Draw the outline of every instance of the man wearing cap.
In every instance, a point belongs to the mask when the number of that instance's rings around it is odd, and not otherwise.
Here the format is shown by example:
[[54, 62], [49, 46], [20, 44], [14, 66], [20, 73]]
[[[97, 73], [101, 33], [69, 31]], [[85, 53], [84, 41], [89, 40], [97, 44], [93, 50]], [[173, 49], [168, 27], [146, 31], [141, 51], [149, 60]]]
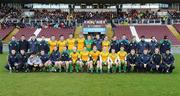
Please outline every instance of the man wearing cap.
[[164, 36], [164, 39], [160, 41], [160, 52], [162, 53], [166, 53], [166, 50], [169, 50], [167, 49], [171, 50], [171, 42], [168, 38], [168, 36]]

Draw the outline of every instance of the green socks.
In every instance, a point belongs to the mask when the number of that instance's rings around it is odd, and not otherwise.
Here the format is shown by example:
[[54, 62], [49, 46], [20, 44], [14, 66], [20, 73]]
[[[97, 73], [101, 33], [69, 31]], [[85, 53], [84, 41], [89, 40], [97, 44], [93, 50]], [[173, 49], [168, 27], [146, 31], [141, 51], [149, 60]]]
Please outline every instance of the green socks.
[[121, 71], [121, 65], [118, 66], [119, 72], [120, 74]]
[[76, 72], [79, 72], [79, 64], [76, 64], [75, 68]]
[[72, 74], [73, 68], [72, 64], [69, 64], [69, 70]]
[[126, 72], [126, 68], [127, 68], [125, 64], [123, 67], [124, 72]]
[[117, 67], [116, 69], [116, 65], [113, 65], [113, 71], [115, 74]]

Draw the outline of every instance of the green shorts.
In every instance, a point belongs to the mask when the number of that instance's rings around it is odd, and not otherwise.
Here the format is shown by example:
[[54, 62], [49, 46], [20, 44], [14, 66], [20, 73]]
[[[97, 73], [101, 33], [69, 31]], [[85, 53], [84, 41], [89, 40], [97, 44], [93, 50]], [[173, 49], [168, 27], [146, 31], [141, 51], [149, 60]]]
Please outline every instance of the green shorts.
[[121, 61], [121, 65], [124, 65], [125, 63], [125, 61]]
[[87, 61], [82, 60], [82, 63], [86, 65], [87, 63]]
[[107, 65], [107, 62], [102, 61], [102, 65]]

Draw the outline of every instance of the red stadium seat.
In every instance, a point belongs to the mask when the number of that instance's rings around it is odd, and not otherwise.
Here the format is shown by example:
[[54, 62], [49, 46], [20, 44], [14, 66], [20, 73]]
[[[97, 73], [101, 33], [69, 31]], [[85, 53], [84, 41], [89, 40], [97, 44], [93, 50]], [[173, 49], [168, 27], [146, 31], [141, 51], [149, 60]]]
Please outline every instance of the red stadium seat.
[[31, 36], [32, 35], [33, 35], [36, 30], [36, 28], [30, 28], [26, 27], [28, 28], [20, 28], [19, 32], [14, 36], [19, 39], [21, 36], [21, 35], [25, 35], [28, 40]]
[[114, 29], [115, 37], [116, 35], [118, 39], [121, 39], [122, 35], [125, 34], [129, 40], [130, 38], [131, 40], [132, 34], [129, 26], [125, 25], [119, 25], [120, 26], [116, 26]]
[[180, 41], [178, 40], [177, 39], [170, 31], [167, 27], [166, 25], [139, 25], [135, 26], [137, 32], [139, 36], [139, 37], [143, 35], [148, 39], [152, 37], [150, 36], [155, 36], [158, 41], [162, 39], [163, 39], [163, 38], [165, 35], [168, 36], [168, 37], [172, 42], [173, 45], [180, 45]]
[[38, 37], [41, 37], [43, 34], [46, 38], [50, 38], [53, 34], [56, 38], [57, 40], [60, 35], [64, 35], [65, 38], [68, 38], [68, 36], [70, 33], [74, 33], [74, 29], [70, 29], [66, 28], [68, 29], [64, 28], [60, 29], [56, 28], [42, 28], [42, 29]]

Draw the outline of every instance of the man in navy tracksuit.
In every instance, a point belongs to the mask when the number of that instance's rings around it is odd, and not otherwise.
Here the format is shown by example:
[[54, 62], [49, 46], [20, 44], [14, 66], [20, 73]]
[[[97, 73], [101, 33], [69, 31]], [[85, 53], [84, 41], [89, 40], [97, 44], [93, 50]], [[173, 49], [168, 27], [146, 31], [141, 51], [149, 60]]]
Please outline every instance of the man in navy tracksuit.
[[102, 39], [101, 39], [99, 34], [97, 34], [95, 39], [93, 43], [93, 45], [95, 45], [100, 52], [102, 49]]
[[130, 72], [131, 70], [136, 72], [137, 71], [138, 57], [136, 54], [134, 49], [131, 49], [130, 53], [128, 54], [126, 58], [127, 64], [127, 71]]
[[23, 36], [22, 34], [21, 39], [19, 42], [19, 51], [21, 50], [25, 50], [23, 51], [28, 52], [29, 44], [29, 43], [26, 39], [24, 35]]
[[142, 54], [144, 50], [144, 49], [148, 49], [149, 51], [149, 46], [148, 42], [145, 41], [145, 36], [141, 36], [141, 40], [138, 44], [137, 46], [138, 52], [138, 54]]
[[32, 53], [36, 53], [40, 50], [38, 50], [39, 46], [39, 42], [36, 40], [36, 36], [34, 34], [33, 36], [32, 34], [31, 39], [29, 42], [29, 52]]
[[48, 43], [49, 42], [45, 41], [45, 37], [43, 36], [40, 38], [42, 39], [39, 43], [39, 51], [44, 50], [47, 55], [49, 51], [50, 50], [49, 47]]
[[164, 36], [164, 39], [160, 41], [160, 52], [162, 53], [166, 53], [166, 50], [171, 50], [171, 41], [167, 39], [169, 38], [166, 36]]
[[138, 56], [138, 65], [137, 66], [138, 72], [146, 72], [149, 65], [150, 65], [151, 61], [151, 57], [148, 53], [148, 49], [144, 49], [143, 54], [140, 54], [139, 58]]
[[41, 60], [43, 65], [41, 69], [41, 71], [44, 66], [46, 70], [47, 71], [48, 64], [49, 66], [51, 64], [50, 57], [48, 54], [46, 54], [44, 50], [41, 50], [40, 53], [40, 58]]
[[66, 47], [64, 47], [64, 49], [62, 53], [61, 54], [61, 59], [60, 57], [61, 63], [61, 65], [67, 67], [65, 69], [67, 73], [69, 69], [69, 62], [70, 64], [69, 60], [70, 62], [69, 53]]
[[53, 50], [53, 51], [50, 56], [50, 61], [51, 59], [52, 63], [56, 63], [55, 62], [60, 60], [60, 52], [57, 50]]
[[162, 56], [159, 51], [159, 48], [155, 48], [155, 52], [152, 56], [151, 61], [151, 63], [148, 67], [148, 71], [152, 71], [151, 70], [154, 72], [162, 72], [163, 68], [165, 67], [163, 66], [162, 65]]
[[156, 50], [154, 49], [159, 47], [159, 45], [155, 37], [153, 36], [150, 38], [152, 39], [149, 44], [150, 51], [150, 55], [153, 55], [155, 51]]
[[137, 44], [136, 38], [137, 37], [133, 36], [132, 40], [129, 45], [128, 54], [133, 48], [137, 53], [137, 48], [138, 42]]
[[17, 70], [20, 71], [25, 71], [26, 69], [27, 62], [28, 56], [25, 51], [25, 50], [22, 49], [21, 51], [20, 49], [20, 53], [18, 55], [18, 63]]
[[[59, 64], [60, 59], [60, 55], [61, 56], [57, 46], [53, 48], [55, 49], [53, 50], [50, 56], [50, 59], [52, 63], [53, 64], [49, 65], [49, 70], [51, 71], [55, 71], [55, 72], [59, 69], [61, 68], [58, 68], [56, 64]], [[61, 71], [60, 69], [59, 71]], [[56, 67], [56, 68], [55, 69], [55, 67]]]
[[173, 55], [170, 53], [170, 49], [169, 49], [165, 51], [167, 52], [162, 55], [163, 59], [163, 62], [162, 62], [164, 66], [164, 72], [171, 73], [173, 72], [173, 69], [175, 69], [174, 63], [174, 59], [175, 60]]
[[13, 36], [9, 44], [9, 52], [10, 54], [11, 50], [15, 50], [17, 53], [19, 50], [19, 43], [17, 42], [15, 37]]
[[16, 52], [16, 50], [12, 49], [10, 53], [9, 54], [8, 59], [8, 63], [5, 67], [6, 69], [11, 71], [12, 73], [12, 69], [14, 72], [16, 69], [17, 64], [18, 66], [18, 56]]
[[111, 43], [110, 44], [110, 51], [111, 53], [111, 49], [115, 49], [115, 52], [119, 52], [117, 51], [119, 50], [117, 46], [118, 46], [118, 44], [117, 37], [115, 35], [112, 39]]
[[129, 45], [129, 41], [127, 39], [125, 35], [123, 35], [122, 38], [122, 40], [119, 40], [119, 42], [118, 46], [119, 44], [118, 48], [119, 50], [117, 51], [120, 51], [120, 49], [123, 45], [124, 49], [124, 51], [128, 52]]

